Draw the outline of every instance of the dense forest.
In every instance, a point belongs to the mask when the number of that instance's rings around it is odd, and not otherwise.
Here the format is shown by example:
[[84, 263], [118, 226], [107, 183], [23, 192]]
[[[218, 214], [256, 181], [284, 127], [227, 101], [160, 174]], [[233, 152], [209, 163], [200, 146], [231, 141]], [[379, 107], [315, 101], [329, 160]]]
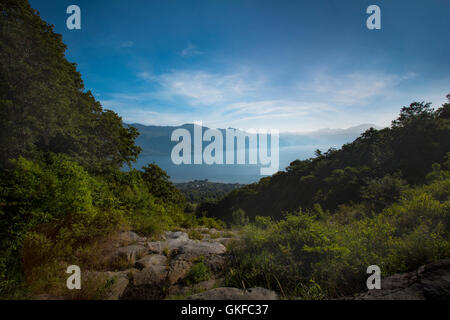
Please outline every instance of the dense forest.
[[222, 198], [227, 194], [232, 191], [238, 189], [244, 185], [236, 183], [221, 183], [213, 182], [206, 180], [195, 180], [190, 182], [176, 183], [175, 185], [185, 196], [187, 201], [191, 203], [199, 203], [203, 201], [210, 200], [218, 200]]

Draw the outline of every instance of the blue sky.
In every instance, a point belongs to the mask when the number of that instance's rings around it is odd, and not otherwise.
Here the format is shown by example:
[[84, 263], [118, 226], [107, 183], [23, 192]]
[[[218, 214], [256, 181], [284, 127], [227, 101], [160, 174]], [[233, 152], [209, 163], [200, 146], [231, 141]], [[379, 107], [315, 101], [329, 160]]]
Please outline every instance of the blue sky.
[[[68, 46], [67, 57], [78, 65], [86, 86], [106, 108], [117, 111], [127, 123], [174, 125], [197, 121], [211, 127], [272, 128], [282, 131], [308, 131], [321, 128], [344, 128], [364, 123], [386, 126], [396, 117], [401, 106], [417, 100], [431, 102], [438, 107], [450, 91], [450, 1], [446, 0], [319, 0], [298, 1], [278, 0], [204, 0], [200, 1], [142, 0], [30, 0], [31, 4], [47, 22], [52, 24]], [[366, 25], [366, 8], [373, 3], [381, 7], [382, 30], [367, 30]], [[67, 30], [66, 25], [66, 8], [72, 4], [79, 5], [82, 15], [82, 30]]]

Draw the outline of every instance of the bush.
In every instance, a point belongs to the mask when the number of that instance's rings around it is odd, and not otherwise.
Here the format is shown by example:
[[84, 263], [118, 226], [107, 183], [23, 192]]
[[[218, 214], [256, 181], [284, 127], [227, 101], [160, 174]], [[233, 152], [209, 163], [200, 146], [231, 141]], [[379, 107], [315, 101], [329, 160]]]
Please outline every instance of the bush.
[[203, 261], [199, 261], [194, 264], [185, 278], [184, 281], [185, 284], [190, 285], [205, 281], [210, 279], [211, 273], [210, 269], [205, 265]]
[[232, 214], [233, 224], [236, 226], [244, 226], [248, 224], [249, 223], [249, 219], [246, 215], [244, 210], [240, 209], [238, 209], [232, 212]]

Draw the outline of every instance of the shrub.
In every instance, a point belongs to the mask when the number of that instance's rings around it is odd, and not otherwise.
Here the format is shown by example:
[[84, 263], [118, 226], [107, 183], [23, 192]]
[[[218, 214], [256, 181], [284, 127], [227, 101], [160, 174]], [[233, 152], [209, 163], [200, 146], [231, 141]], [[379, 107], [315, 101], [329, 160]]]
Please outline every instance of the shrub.
[[246, 215], [244, 210], [240, 209], [238, 209], [232, 212], [232, 214], [233, 224], [236, 226], [244, 226], [248, 224], [249, 223], [249, 219]]
[[202, 233], [197, 230], [190, 230], [188, 233], [189, 238], [195, 240], [202, 240], [203, 238], [203, 237]]
[[198, 283], [202, 281], [205, 281], [210, 279], [211, 273], [210, 269], [205, 265], [203, 261], [199, 261], [194, 264], [191, 268], [189, 272], [184, 279], [184, 283], [188, 285], [190, 285]]

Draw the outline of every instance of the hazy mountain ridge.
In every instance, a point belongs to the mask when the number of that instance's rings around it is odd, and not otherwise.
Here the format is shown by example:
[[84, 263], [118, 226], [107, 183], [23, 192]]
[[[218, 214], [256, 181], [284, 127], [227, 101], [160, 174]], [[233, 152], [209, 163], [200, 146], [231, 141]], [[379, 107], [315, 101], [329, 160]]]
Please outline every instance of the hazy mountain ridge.
[[[208, 179], [211, 181], [231, 183], [248, 183], [258, 181], [261, 177], [259, 171], [260, 165], [188, 165], [175, 166], [170, 159], [172, 149], [179, 142], [170, 140], [172, 132], [181, 128], [188, 130], [193, 138], [194, 132], [194, 124], [185, 124], [178, 126], [165, 126], [145, 125], [134, 123], [130, 125], [138, 129], [140, 134], [135, 142], [143, 149], [135, 167], [139, 168], [148, 163], [154, 162], [167, 171], [173, 181], [180, 182]], [[352, 141], [369, 128], [373, 127], [377, 129], [381, 127], [371, 124], [362, 124], [357, 126], [344, 129], [334, 129], [326, 128], [304, 133], [280, 133], [279, 141], [280, 153], [280, 162], [279, 171], [283, 169], [296, 159], [305, 159], [313, 156], [316, 149], [325, 151], [332, 147], [338, 148], [344, 144]], [[225, 137], [225, 129], [219, 129]], [[203, 133], [210, 128], [203, 127]], [[203, 147], [209, 144], [204, 142]]]

